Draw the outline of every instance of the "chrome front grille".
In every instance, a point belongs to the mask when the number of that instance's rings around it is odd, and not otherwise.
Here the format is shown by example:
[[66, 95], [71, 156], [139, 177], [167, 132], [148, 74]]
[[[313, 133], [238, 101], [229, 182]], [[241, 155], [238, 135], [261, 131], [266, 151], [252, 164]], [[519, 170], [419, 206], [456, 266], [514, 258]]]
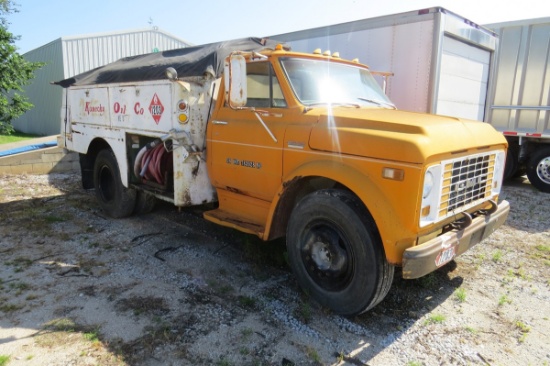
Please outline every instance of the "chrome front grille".
[[475, 155], [443, 162], [443, 179], [442, 190], [439, 208], [439, 219], [453, 215], [458, 210], [462, 211], [486, 200], [491, 194], [494, 176], [496, 153]]

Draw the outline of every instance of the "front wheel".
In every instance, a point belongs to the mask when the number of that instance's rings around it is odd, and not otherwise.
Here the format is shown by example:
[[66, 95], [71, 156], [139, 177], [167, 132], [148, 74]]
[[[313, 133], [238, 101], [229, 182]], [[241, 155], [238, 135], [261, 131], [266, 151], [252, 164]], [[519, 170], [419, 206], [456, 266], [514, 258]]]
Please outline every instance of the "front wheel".
[[527, 168], [527, 174], [530, 182], [534, 186], [539, 190], [546, 193], [550, 193], [550, 146], [545, 146], [534, 152], [529, 160]]
[[378, 232], [371, 216], [356, 197], [347, 191], [329, 189], [315, 192], [308, 195], [301, 200], [292, 212], [287, 230], [287, 247], [290, 264], [302, 288], [318, 302], [340, 314], [348, 316], [356, 315], [371, 309], [385, 297], [393, 281], [394, 267], [388, 263], [383, 252]]
[[97, 198], [103, 211], [108, 215], [114, 218], [120, 218], [130, 216], [134, 209], [136, 201], [136, 194], [135, 190], [124, 187], [121, 181], [119, 167], [114, 153], [110, 150], [105, 149], [99, 152], [96, 158], [94, 166], [94, 186]]

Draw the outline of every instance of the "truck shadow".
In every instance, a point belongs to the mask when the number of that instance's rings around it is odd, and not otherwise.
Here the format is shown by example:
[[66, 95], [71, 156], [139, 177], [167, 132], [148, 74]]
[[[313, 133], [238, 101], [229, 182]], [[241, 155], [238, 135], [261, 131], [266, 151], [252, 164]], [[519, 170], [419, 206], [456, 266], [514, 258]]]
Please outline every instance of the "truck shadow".
[[[244, 364], [263, 363], [270, 354], [270, 364], [280, 364], [286, 360], [295, 364], [311, 364], [311, 358], [305, 350], [315, 349], [323, 364], [337, 364], [340, 358], [348, 364], [364, 365], [387, 349], [399, 346], [399, 341], [416, 323], [429, 325], [438, 307], [453, 297], [464, 282], [467, 264], [453, 261], [431, 274], [417, 280], [404, 280], [397, 268], [392, 288], [386, 298], [371, 311], [353, 318], [341, 317], [322, 307], [300, 290], [287, 264], [284, 241], [262, 242], [258, 238], [210, 223], [202, 218], [202, 208], [192, 208], [179, 211], [170, 204], [160, 203], [151, 214], [120, 220], [107, 219], [99, 209], [92, 191], [83, 191], [78, 179], [70, 175], [51, 175], [48, 182], [56, 192], [37, 197], [34, 185], [10, 185], [14, 196], [22, 197], [0, 204], [3, 221], [0, 228], [10, 235], [0, 238], [5, 274], [1, 278], [10, 297], [3, 312], [6, 317], [0, 324], [3, 329], [14, 327], [18, 317], [40, 319], [40, 325], [22, 323], [33, 331], [68, 332], [62, 327], [43, 326], [58, 318], [71, 319], [73, 332], [90, 333], [90, 326], [105, 352], [128, 365], [139, 365], [151, 362], [209, 364], [241, 364], [228, 356], [232, 354]], [[529, 210], [522, 211], [513, 207], [527, 208], [524, 200], [536, 194], [538, 201], [550, 198], [530, 189], [530, 185], [521, 184], [504, 186], [504, 198], [514, 202], [509, 223], [525, 230], [529, 229]], [[118, 329], [135, 326], [136, 322], [147, 325], [131, 341], [114, 338], [109, 324], [119, 324]], [[96, 301], [103, 305], [101, 314], [112, 314], [110, 320], [98, 318], [92, 321], [86, 313], [87, 305]], [[222, 345], [206, 345], [215, 351], [213, 356], [199, 358], [195, 352], [197, 342], [207, 342], [210, 337]], [[32, 283], [32, 277], [49, 280], [52, 294]], [[58, 284], [72, 283], [79, 296], [67, 296]], [[0, 344], [13, 343], [14, 338], [0, 336]], [[115, 287], [112, 281], [124, 281], [125, 287]], [[41, 314], [42, 309], [52, 309], [52, 314]], [[118, 273], [118, 268], [129, 268], [128, 272]], [[176, 356], [168, 350], [182, 349]], [[149, 294], [135, 297], [139, 290]], [[143, 278], [154, 279], [137, 285]], [[149, 263], [137, 268], [133, 263]], [[55, 264], [64, 263], [71, 266], [59, 267]]]
[[530, 184], [526, 176], [523, 176], [507, 181], [504, 186], [501, 195], [501, 199], [509, 201], [510, 205], [510, 213], [505, 225], [531, 233], [535, 233], [547, 231], [550, 227], [550, 223], [544, 220], [544, 214], [550, 206], [550, 194], [539, 191]]

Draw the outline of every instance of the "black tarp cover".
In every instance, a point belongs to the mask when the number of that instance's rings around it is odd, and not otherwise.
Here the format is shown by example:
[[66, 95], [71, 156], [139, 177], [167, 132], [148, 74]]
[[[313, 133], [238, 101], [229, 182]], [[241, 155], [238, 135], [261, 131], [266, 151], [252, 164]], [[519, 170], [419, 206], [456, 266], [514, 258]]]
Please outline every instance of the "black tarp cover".
[[222, 76], [224, 59], [233, 51], [252, 51], [259, 52], [266, 49], [274, 49], [279, 42], [271, 40], [250, 37], [246, 38], [166, 51], [123, 58], [115, 62], [54, 83], [63, 87], [112, 83], [131, 82], [166, 79], [165, 72], [166, 68], [171, 67], [176, 69], [179, 78], [191, 76], [202, 76], [206, 73], [213, 73], [217, 77]]

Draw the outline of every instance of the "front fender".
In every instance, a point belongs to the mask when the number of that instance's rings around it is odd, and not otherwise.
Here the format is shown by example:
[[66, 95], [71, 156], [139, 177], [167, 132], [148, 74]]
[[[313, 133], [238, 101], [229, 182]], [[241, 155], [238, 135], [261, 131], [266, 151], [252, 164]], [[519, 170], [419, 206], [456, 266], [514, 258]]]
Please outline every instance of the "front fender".
[[[394, 264], [400, 264], [402, 260], [402, 253], [408, 247], [414, 244], [417, 235], [411, 223], [414, 219], [416, 210], [415, 203], [410, 203], [404, 208], [397, 203], [401, 201], [394, 196], [395, 191], [402, 192], [410, 190], [410, 183], [406, 188], [398, 186], [401, 184], [405, 186], [404, 182], [398, 182], [386, 180], [381, 184], [381, 177], [374, 176], [373, 172], [382, 171], [375, 166], [368, 170], [358, 168], [342, 161], [313, 161], [301, 165], [285, 176], [282, 184], [272, 204], [268, 217], [264, 238], [268, 238], [278, 207], [285, 204], [285, 192], [289, 185], [295, 182], [308, 177], [323, 177], [339, 183], [347, 188], [360, 198], [372, 216], [378, 228], [388, 261]], [[402, 211], [407, 209], [411, 212]]]

